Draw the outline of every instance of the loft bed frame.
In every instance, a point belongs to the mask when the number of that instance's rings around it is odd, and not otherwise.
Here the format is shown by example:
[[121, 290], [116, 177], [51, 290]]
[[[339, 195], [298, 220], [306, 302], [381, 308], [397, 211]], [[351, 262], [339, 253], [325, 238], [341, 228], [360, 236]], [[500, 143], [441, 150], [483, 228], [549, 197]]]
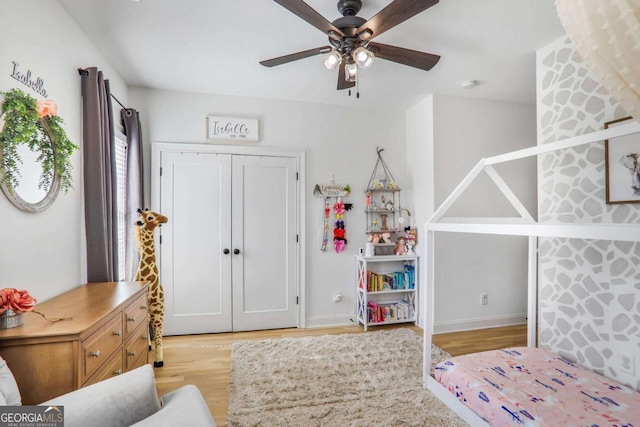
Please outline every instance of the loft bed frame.
[[[528, 237], [528, 279], [527, 342], [529, 347], [537, 347], [536, 326], [538, 308], [537, 291], [537, 255], [538, 237], [591, 239], [640, 242], [640, 227], [636, 224], [590, 223], [538, 223], [528, 211], [502, 178], [494, 169], [493, 165], [540, 155], [622, 136], [640, 133], [640, 122], [633, 121], [625, 124], [583, 135], [487, 158], [481, 159], [425, 224], [426, 236], [426, 289], [423, 295], [423, 305], [426, 309], [426, 323], [424, 331], [423, 384], [471, 426], [486, 426], [490, 425], [462, 403], [432, 376], [431, 359], [432, 336], [434, 331], [435, 289], [435, 232], [470, 233], [521, 236]], [[482, 218], [449, 218], [444, 215], [469, 186], [484, 170], [520, 216], [516, 217]]]

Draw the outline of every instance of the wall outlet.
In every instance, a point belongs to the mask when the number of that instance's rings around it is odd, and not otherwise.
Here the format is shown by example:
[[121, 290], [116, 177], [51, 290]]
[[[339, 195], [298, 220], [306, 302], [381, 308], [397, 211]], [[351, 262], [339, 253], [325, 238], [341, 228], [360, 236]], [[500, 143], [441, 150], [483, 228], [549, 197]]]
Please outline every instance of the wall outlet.
[[335, 292], [333, 297], [333, 301], [336, 302], [336, 303], [341, 301], [343, 296], [341, 292]]
[[633, 376], [635, 375], [635, 356], [631, 354], [627, 353], [620, 353], [619, 359], [621, 372]]
[[480, 300], [481, 305], [487, 305], [488, 303], [488, 293], [481, 293]]

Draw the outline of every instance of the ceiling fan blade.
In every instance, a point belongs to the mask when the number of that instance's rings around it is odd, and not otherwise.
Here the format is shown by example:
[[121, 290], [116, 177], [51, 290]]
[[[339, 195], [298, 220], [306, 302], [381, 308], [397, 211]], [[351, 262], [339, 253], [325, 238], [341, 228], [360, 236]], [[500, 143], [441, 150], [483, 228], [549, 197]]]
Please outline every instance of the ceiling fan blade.
[[368, 43], [368, 49], [374, 53], [375, 57], [387, 60], [428, 71], [436, 65], [440, 59], [440, 55], [431, 54], [394, 46], [372, 42]]
[[337, 84], [337, 90], [341, 90], [353, 87], [355, 86], [355, 82], [350, 82], [345, 79], [346, 74], [345, 69], [346, 64], [344, 61], [339, 67], [338, 79]]
[[345, 34], [302, 0], [273, 0], [277, 3], [326, 34], [330, 37], [336, 40], [340, 40]]
[[267, 67], [272, 67], [312, 56], [330, 51], [332, 49], [328, 46], [324, 46], [322, 47], [316, 48], [287, 55], [262, 61], [261, 60], [260, 64]]
[[365, 39], [368, 38], [376, 37], [388, 30], [423, 11], [439, 2], [439, 0], [395, 0], [356, 30], [356, 33]]

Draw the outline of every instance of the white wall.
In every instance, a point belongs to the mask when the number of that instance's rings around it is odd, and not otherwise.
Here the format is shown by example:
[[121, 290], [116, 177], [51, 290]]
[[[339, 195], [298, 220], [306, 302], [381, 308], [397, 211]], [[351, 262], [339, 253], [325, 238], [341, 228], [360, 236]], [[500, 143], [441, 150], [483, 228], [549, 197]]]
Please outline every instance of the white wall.
[[[405, 165], [405, 132], [403, 112], [380, 109], [354, 108], [276, 100], [131, 88], [130, 97], [132, 106], [141, 112], [145, 149], [145, 182], [150, 184], [149, 156], [150, 142], [205, 142], [206, 116], [210, 114], [255, 117], [260, 118], [261, 134], [260, 148], [274, 147], [306, 151], [306, 186], [307, 198], [305, 202], [307, 230], [302, 242], [306, 245], [306, 304], [307, 326], [316, 326], [349, 323], [350, 316], [355, 313], [354, 256], [365, 241], [364, 191], [376, 160], [376, 146], [383, 147], [385, 160], [401, 186], [406, 182]], [[333, 251], [321, 252], [323, 205], [313, 195], [314, 184], [329, 183], [333, 174], [337, 183], [350, 184], [352, 191], [349, 201], [356, 205], [345, 217], [348, 243], [345, 253], [337, 254]], [[332, 299], [334, 292], [342, 292], [344, 297], [341, 303], [334, 303]], [[151, 193], [147, 190], [147, 204]]]
[[[420, 235], [424, 236], [424, 221], [444, 200], [481, 158], [535, 145], [535, 110], [533, 106], [464, 98], [436, 95], [411, 109], [407, 115], [409, 159], [415, 154], [409, 150], [415, 149], [417, 156], [411, 163], [414, 200]], [[527, 242], [526, 238], [438, 233], [436, 239], [436, 295], [435, 330], [441, 332], [495, 326], [525, 322], [527, 278]], [[509, 216], [515, 213], [488, 178], [481, 177], [450, 210], [448, 216]], [[536, 208], [535, 161], [521, 161], [507, 167], [496, 168], [534, 216]], [[489, 305], [480, 305], [480, 293], [489, 293]], [[430, 176], [435, 177], [431, 191]], [[417, 141], [424, 139], [422, 147]], [[433, 118], [427, 117], [431, 111]]]
[[407, 192], [412, 203], [411, 210], [413, 214], [411, 221], [416, 226], [422, 226], [434, 211], [434, 168], [426, 166], [434, 164], [434, 133], [433, 110], [434, 95], [431, 95], [411, 108], [406, 112], [407, 151], [406, 155], [408, 179]]
[[[126, 101], [127, 95], [124, 83], [66, 13], [57, 1], [20, 0], [0, 2], [0, 26], [2, 33], [0, 40], [0, 92], [17, 87], [39, 99], [43, 97], [11, 77], [14, 61], [18, 63], [21, 71], [31, 70], [35, 78], [39, 77], [44, 80], [49, 99], [55, 101], [59, 107], [59, 114], [65, 121], [64, 127], [71, 141], [81, 146], [81, 106], [80, 79], [77, 69], [95, 65], [105, 71], [107, 77], [111, 80], [113, 92]], [[41, 302], [81, 284], [86, 276], [83, 243], [84, 230], [83, 221], [81, 170], [81, 151], [76, 151], [72, 157], [74, 189], [65, 194], [60, 194], [52, 207], [42, 213], [32, 214], [20, 212], [0, 193], [0, 287], [15, 287], [27, 290]]]
[[[434, 137], [433, 108], [434, 96], [430, 95], [422, 101], [409, 109], [405, 115], [406, 119], [407, 147], [406, 157], [408, 178], [407, 195], [412, 204], [407, 206], [413, 214], [410, 220], [411, 225], [418, 227], [418, 244], [415, 248], [416, 254], [422, 257], [418, 267], [420, 282], [425, 287], [425, 274], [424, 225], [434, 211], [434, 168], [430, 165], [434, 165]], [[424, 318], [425, 309], [422, 304], [423, 298], [420, 297], [419, 324], [424, 326], [425, 316]]]

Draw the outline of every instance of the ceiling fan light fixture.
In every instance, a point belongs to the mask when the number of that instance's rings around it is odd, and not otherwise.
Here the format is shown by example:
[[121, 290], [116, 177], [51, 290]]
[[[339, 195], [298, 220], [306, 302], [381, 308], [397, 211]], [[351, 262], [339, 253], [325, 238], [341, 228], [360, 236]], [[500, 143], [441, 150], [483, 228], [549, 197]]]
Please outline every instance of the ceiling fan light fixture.
[[368, 68], [372, 63], [375, 57], [373, 53], [367, 49], [363, 47], [358, 47], [353, 53], [352, 55], [355, 62], [360, 68]]
[[350, 62], [345, 65], [345, 80], [349, 82], [355, 82], [357, 78], [357, 70], [358, 68], [355, 62]]
[[334, 69], [339, 65], [340, 65], [342, 61], [342, 57], [340, 53], [335, 50], [331, 51], [323, 56], [323, 65], [326, 69], [330, 71]]

